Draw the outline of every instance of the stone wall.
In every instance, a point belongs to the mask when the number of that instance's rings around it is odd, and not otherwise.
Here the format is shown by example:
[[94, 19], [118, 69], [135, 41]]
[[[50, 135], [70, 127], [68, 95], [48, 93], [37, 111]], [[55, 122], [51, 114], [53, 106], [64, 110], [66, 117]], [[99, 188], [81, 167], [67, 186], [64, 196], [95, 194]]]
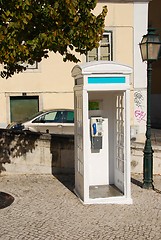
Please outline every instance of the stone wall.
[[[74, 137], [72, 136], [43, 134], [27, 132], [9, 131], [11, 130], [0, 129], [0, 170], [1, 174], [20, 173], [32, 174], [67, 173], [74, 173]], [[131, 173], [143, 173], [143, 153], [144, 143], [131, 142]], [[161, 148], [160, 144], [153, 144], [153, 148], [154, 152], [153, 157], [153, 170], [154, 174], [161, 174]]]
[[11, 131], [2, 129], [4, 130], [0, 130], [0, 171], [2, 174], [17, 173], [37, 174], [59, 173], [66, 172], [70, 173], [74, 173], [74, 137], [72, 136], [52, 135], [48, 134], [44, 134], [25, 132]]

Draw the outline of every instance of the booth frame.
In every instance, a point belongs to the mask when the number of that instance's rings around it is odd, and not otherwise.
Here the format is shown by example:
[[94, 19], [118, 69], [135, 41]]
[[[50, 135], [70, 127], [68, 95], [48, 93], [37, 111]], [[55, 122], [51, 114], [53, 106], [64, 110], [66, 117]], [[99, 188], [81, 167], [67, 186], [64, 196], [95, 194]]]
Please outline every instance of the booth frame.
[[[131, 182], [130, 159], [130, 76], [133, 70], [127, 66], [115, 63], [116, 62], [98, 61], [75, 66], [72, 71], [72, 75], [75, 80], [74, 92], [75, 126], [75, 192], [76, 194], [84, 204], [104, 204], [108, 203], [115, 204], [132, 204], [131, 193]], [[90, 117], [89, 102], [92, 98], [99, 101], [101, 98], [96, 96], [104, 97], [103, 102], [109, 99], [109, 103], [111, 108], [107, 111], [114, 115], [114, 117], [110, 116], [109, 119], [105, 117], [105, 124], [107, 124], [108, 128], [104, 127], [104, 132], [109, 132], [105, 147], [99, 151], [91, 150], [90, 121]], [[115, 160], [117, 154], [112, 152], [112, 148], [115, 152], [116, 143], [116, 139], [110, 139], [116, 135], [116, 125], [109, 129], [109, 125], [116, 116], [116, 105], [114, 108], [114, 104], [119, 96], [123, 106], [119, 110], [123, 119], [123, 123], [124, 127], [123, 132], [123, 174], [122, 174], [114, 168], [114, 164], [111, 159], [110, 154]], [[107, 191], [102, 189], [111, 188], [112, 185], [118, 190], [119, 194], [113, 195], [101, 196]], [[110, 177], [110, 174], [114, 174], [114, 171], [119, 173], [114, 175], [120, 175], [121, 177], [118, 176], [117, 184], [111, 184], [109, 179], [113, 179], [114, 176]], [[95, 111], [95, 115], [101, 115], [106, 116], [106, 112], [104, 110], [107, 106], [103, 106], [102, 110]], [[100, 157], [101, 161], [105, 163], [94, 167], [92, 166], [97, 162], [99, 165], [99, 154], [104, 151], [107, 152]], [[108, 168], [106, 177], [101, 176], [104, 174], [98, 173], [100, 168], [104, 172], [104, 168]], [[101, 189], [100, 193], [95, 195], [96, 189]], [[110, 164], [112, 165], [113, 173], [110, 173]], [[98, 159], [93, 158], [94, 154], [98, 156]], [[108, 182], [104, 182], [107, 176]], [[96, 172], [96, 180], [94, 175]], [[94, 196], [91, 197], [93, 191]], [[113, 130], [115, 133], [111, 134]], [[103, 135], [103, 142], [105, 138]]]

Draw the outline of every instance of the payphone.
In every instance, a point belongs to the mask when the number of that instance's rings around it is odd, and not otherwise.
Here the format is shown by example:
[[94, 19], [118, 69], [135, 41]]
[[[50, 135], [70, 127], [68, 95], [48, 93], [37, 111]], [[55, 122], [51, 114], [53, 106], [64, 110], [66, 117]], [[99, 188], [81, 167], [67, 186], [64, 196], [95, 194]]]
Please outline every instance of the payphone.
[[75, 80], [74, 93], [75, 131], [75, 188], [74, 190], [76, 194], [85, 204], [104, 203], [132, 204], [131, 193], [130, 160], [130, 103], [130, 76], [133, 70], [127, 66], [113, 62], [105, 61], [94, 61], [74, 66], [72, 74]]
[[90, 126], [91, 134], [91, 148], [96, 149], [102, 149], [102, 145], [103, 129], [103, 123], [104, 119], [101, 117], [92, 117], [90, 118], [90, 122], [91, 128]]

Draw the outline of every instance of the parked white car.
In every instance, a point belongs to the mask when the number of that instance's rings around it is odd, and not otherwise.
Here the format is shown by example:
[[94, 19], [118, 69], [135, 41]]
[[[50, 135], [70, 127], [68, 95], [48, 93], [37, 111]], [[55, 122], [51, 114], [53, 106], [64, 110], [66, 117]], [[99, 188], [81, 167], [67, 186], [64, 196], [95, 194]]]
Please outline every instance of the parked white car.
[[17, 123], [12, 123], [7, 126], [7, 129], [18, 130], [47, 133], [56, 134], [66, 134], [73, 135], [74, 133], [74, 111], [71, 109], [55, 109], [53, 110], [41, 111], [36, 114], [26, 121]]

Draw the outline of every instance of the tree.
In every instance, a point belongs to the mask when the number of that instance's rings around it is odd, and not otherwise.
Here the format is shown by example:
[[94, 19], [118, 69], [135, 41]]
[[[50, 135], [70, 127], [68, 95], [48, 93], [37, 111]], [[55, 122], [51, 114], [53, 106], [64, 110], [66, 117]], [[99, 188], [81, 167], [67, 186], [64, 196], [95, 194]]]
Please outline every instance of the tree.
[[0, 0], [0, 64], [3, 64], [3, 69], [1, 72], [1, 77], [7, 78], [26, 69], [21, 63], [25, 63], [34, 64], [35, 61], [40, 62], [43, 58], [47, 58], [49, 51], [58, 52], [62, 55], [64, 61], [70, 60], [68, 61], [78, 62], [79, 60], [75, 55], [75, 51], [81, 54], [85, 54], [90, 50], [97, 47], [103, 33], [105, 17], [107, 13], [107, 6], [103, 7], [102, 12], [97, 16], [93, 15], [93, 10], [96, 6], [98, 0], [17, 0]]

